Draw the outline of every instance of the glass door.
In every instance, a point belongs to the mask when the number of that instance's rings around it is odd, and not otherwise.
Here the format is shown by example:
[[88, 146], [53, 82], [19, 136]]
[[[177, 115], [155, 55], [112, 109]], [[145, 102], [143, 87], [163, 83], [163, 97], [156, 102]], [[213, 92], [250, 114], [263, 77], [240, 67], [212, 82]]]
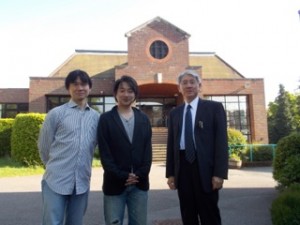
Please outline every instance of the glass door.
[[137, 102], [136, 106], [142, 111], [146, 114], [147, 114], [150, 120], [152, 127], [167, 127], [169, 113], [175, 106], [176, 108], [176, 98], [141, 98], [137, 100]]

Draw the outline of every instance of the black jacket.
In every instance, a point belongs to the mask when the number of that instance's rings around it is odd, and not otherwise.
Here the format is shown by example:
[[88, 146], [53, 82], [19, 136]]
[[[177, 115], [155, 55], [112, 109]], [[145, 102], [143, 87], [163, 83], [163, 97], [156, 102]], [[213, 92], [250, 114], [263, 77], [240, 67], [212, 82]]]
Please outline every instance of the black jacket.
[[[199, 99], [195, 121], [194, 134], [196, 145], [196, 151], [198, 163], [201, 182], [203, 189], [207, 192], [212, 192], [212, 177], [216, 176], [227, 180], [228, 170], [228, 151], [227, 132], [226, 115], [221, 103], [217, 102]], [[180, 166], [179, 154], [180, 148], [180, 141], [184, 108], [184, 104], [179, 106], [170, 112], [168, 131], [167, 159], [166, 166], [166, 177], [175, 176], [175, 184], [178, 188], [178, 174]]]
[[152, 147], [151, 143], [152, 131], [148, 117], [144, 113], [133, 107], [135, 121], [134, 128], [133, 138], [131, 143], [126, 132], [116, 107], [115, 107], [110, 111], [102, 114], [99, 121], [98, 128], [98, 143], [101, 162], [104, 170], [103, 189], [104, 194], [109, 195], [118, 195], [122, 193], [126, 187], [125, 183], [131, 171], [139, 177], [139, 181], [136, 185], [138, 188], [145, 191], [149, 189], [149, 176], [152, 160]]

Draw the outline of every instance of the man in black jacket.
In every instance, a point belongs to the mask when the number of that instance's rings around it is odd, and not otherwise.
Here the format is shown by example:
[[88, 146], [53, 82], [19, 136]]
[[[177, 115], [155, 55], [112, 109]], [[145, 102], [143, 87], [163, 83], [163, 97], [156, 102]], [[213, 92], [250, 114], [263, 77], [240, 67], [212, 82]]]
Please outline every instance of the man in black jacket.
[[125, 207], [127, 204], [129, 225], [147, 225], [147, 204], [149, 185], [149, 176], [152, 160], [152, 150], [151, 141], [152, 133], [150, 121], [146, 115], [132, 105], [138, 94], [138, 86], [136, 82], [132, 77], [127, 76], [123, 76], [117, 80], [114, 86], [114, 94], [117, 104], [111, 111], [102, 114], [98, 127], [98, 139], [101, 161], [104, 171], [103, 187], [104, 197], [104, 214], [106, 224], [122, 224], [123, 222]]
[[201, 81], [199, 75], [194, 70], [188, 70], [180, 74], [178, 78], [179, 89], [183, 96], [185, 103], [179, 106], [170, 112], [169, 120], [168, 133], [166, 170], [167, 183], [170, 189], [177, 189], [180, 203], [181, 215], [184, 225], [221, 225], [221, 219], [218, 204], [218, 191], [222, 188], [223, 180], [227, 178], [228, 168], [228, 149], [227, 136], [226, 115], [221, 103], [217, 102], [200, 99], [198, 96], [201, 86]]

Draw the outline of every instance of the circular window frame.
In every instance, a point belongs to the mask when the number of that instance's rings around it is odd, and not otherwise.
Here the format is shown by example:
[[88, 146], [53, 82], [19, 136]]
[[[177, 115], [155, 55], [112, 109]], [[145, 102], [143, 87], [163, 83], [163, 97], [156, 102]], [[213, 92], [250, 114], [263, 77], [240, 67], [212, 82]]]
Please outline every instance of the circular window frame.
[[[170, 46], [169, 42], [166, 40], [162, 38], [154, 38], [150, 40], [149, 41], [146, 48], [146, 53], [150, 60], [154, 62], [165, 62], [169, 60], [172, 54], [172, 48]], [[162, 42], [167, 46], [168, 50], [168, 52], [164, 58], [158, 59], [160, 58], [154, 58], [156, 57], [152, 56], [151, 52], [150, 48], [151, 50], [151, 45], [156, 42], [158, 41], [160, 41]]]

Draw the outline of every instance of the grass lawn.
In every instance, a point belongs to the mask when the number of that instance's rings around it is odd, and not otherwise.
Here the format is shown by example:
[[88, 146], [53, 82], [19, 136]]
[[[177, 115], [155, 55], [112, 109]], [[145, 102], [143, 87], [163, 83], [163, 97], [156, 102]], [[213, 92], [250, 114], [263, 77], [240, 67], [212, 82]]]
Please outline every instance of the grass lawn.
[[10, 158], [8, 157], [4, 157], [6, 158], [0, 158], [0, 177], [22, 176], [26, 176], [33, 175], [43, 174], [44, 170], [44, 169], [42, 166], [30, 167], [25, 166], [20, 163], [16, 162]]
[[[14, 161], [10, 158], [6, 157], [7, 158], [0, 158], [0, 178], [3, 177], [22, 176], [39, 175], [44, 173], [44, 168], [41, 166], [30, 167], [22, 165], [23, 164]], [[93, 163], [93, 167], [99, 167], [100, 165], [100, 160], [94, 158]]]

